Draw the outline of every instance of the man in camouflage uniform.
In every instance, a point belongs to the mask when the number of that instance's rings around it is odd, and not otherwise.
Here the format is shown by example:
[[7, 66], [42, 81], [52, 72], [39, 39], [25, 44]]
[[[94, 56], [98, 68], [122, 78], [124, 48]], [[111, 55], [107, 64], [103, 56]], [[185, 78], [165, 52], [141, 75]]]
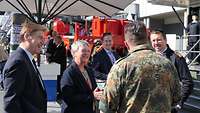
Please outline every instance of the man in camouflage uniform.
[[107, 82], [104, 91], [104, 93], [100, 102], [99, 109], [104, 113], [170, 113], [172, 105], [179, 101], [180, 97], [180, 86], [176, 70], [172, 63], [170, 61], [154, 52], [148, 41], [146, 32], [146, 28], [144, 24], [140, 22], [134, 21], [126, 25], [125, 30], [125, 43], [130, 53], [125, 57], [117, 61], [113, 66], [108, 76]]
[[183, 104], [187, 99], [191, 93], [193, 89], [193, 83], [191, 75], [185, 59], [181, 54], [172, 50], [167, 43], [166, 34], [161, 30], [155, 30], [151, 32], [151, 34], [150, 39], [153, 47], [156, 51], [158, 53], [164, 56], [170, 60], [173, 63], [177, 70], [179, 79], [180, 80], [182, 84], [181, 94], [181, 98], [180, 102], [173, 108], [177, 108], [176, 109], [172, 109], [172, 113], [177, 113], [177, 109], [181, 109], [183, 105]]

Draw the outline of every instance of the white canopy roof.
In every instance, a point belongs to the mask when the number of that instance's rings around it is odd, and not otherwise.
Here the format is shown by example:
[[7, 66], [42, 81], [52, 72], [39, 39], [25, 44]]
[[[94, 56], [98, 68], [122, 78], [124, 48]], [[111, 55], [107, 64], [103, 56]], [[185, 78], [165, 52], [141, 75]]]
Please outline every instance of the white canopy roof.
[[[48, 14], [49, 17], [47, 18], [50, 18], [55, 15], [61, 14], [68, 15], [75, 15], [73, 16], [79, 15], [83, 15], [90, 16], [88, 15], [95, 16], [111, 16], [115, 13], [121, 10], [122, 10], [127, 6], [135, 0], [2, 0], [1, 0], [0, 5], [0, 11], [17, 11], [25, 14], [30, 16], [31, 13], [38, 13], [42, 15], [44, 14]], [[41, 12], [40, 13], [38, 9], [40, 9]], [[40, 1], [40, 5], [39, 6], [39, 1]]]
[[196, 6], [200, 6], [200, 0], [148, 0], [148, 2], [150, 2], [154, 4], [163, 5], [175, 6], [180, 7], [186, 7], [191, 6], [192, 7]]

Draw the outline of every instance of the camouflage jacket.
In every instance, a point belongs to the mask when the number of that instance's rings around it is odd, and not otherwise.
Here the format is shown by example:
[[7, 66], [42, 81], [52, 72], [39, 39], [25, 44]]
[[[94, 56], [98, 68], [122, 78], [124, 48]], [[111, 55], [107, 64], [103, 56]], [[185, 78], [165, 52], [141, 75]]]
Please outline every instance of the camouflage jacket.
[[118, 60], [113, 66], [108, 76], [107, 82], [105, 87], [103, 96], [100, 101], [99, 106], [100, 110], [106, 113], [171, 113], [171, 106], [180, 100], [180, 85], [175, 67], [173, 65], [169, 60], [155, 53], [152, 48], [145, 44], [143, 45], [139, 45], [131, 52], [127, 56], [123, 58]]

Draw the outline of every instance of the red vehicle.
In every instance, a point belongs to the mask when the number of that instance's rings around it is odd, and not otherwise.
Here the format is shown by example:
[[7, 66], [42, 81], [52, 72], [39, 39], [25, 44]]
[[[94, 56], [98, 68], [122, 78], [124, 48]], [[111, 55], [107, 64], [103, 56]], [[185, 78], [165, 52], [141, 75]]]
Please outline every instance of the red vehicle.
[[[117, 51], [119, 54], [123, 54], [125, 52], [124, 37], [124, 27], [128, 22], [128, 20], [122, 19], [123, 20], [113, 19], [102, 19], [99, 17], [93, 17], [92, 22], [90, 27], [88, 27], [88, 23], [86, 20], [84, 25], [83, 25], [80, 23], [76, 22], [74, 28], [75, 31], [74, 36], [74, 41], [82, 39], [88, 41], [91, 45], [92, 48], [93, 44], [93, 43], [95, 39], [101, 39], [103, 34], [103, 33], [108, 32], [112, 33], [113, 39], [113, 49]], [[53, 23], [53, 30], [57, 31], [63, 38], [65, 42], [65, 43], [69, 48], [70, 42], [69, 44], [69, 40], [65, 34], [69, 33], [69, 28], [70, 30], [69, 24], [64, 24], [64, 22], [60, 19], [55, 19]]]
[[[82, 25], [79, 24], [81, 23], [76, 23], [75, 26], [75, 34], [74, 41], [75, 41], [79, 39], [87, 40], [90, 44], [93, 44], [93, 41], [96, 39], [101, 39], [104, 32], [110, 32], [112, 34], [113, 40], [113, 46], [112, 46], [114, 50], [115, 50], [120, 54], [124, 54], [124, 53], [126, 49], [124, 42], [124, 27], [128, 22], [128, 20], [122, 19], [124, 20], [112, 19], [102, 19], [98, 17], [93, 17], [91, 26], [88, 31], [88, 24], [86, 20], [85, 24], [84, 31]], [[81, 33], [82, 29], [85, 33]]]

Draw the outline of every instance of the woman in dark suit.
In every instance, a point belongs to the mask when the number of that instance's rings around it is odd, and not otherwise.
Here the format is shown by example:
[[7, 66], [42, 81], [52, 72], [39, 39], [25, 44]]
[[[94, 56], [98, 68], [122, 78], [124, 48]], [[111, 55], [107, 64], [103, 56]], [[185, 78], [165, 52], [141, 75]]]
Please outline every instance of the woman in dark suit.
[[94, 111], [95, 99], [99, 100], [102, 94], [102, 90], [101, 92], [97, 87], [95, 80], [94, 73], [93, 69], [87, 66], [88, 60], [89, 62], [90, 53], [90, 49], [88, 43], [85, 41], [81, 40], [72, 44], [71, 48], [71, 52], [73, 57], [73, 61], [71, 65], [66, 69], [62, 77], [61, 82], [61, 89], [62, 99], [64, 100], [62, 106], [62, 113], [95, 113]]

